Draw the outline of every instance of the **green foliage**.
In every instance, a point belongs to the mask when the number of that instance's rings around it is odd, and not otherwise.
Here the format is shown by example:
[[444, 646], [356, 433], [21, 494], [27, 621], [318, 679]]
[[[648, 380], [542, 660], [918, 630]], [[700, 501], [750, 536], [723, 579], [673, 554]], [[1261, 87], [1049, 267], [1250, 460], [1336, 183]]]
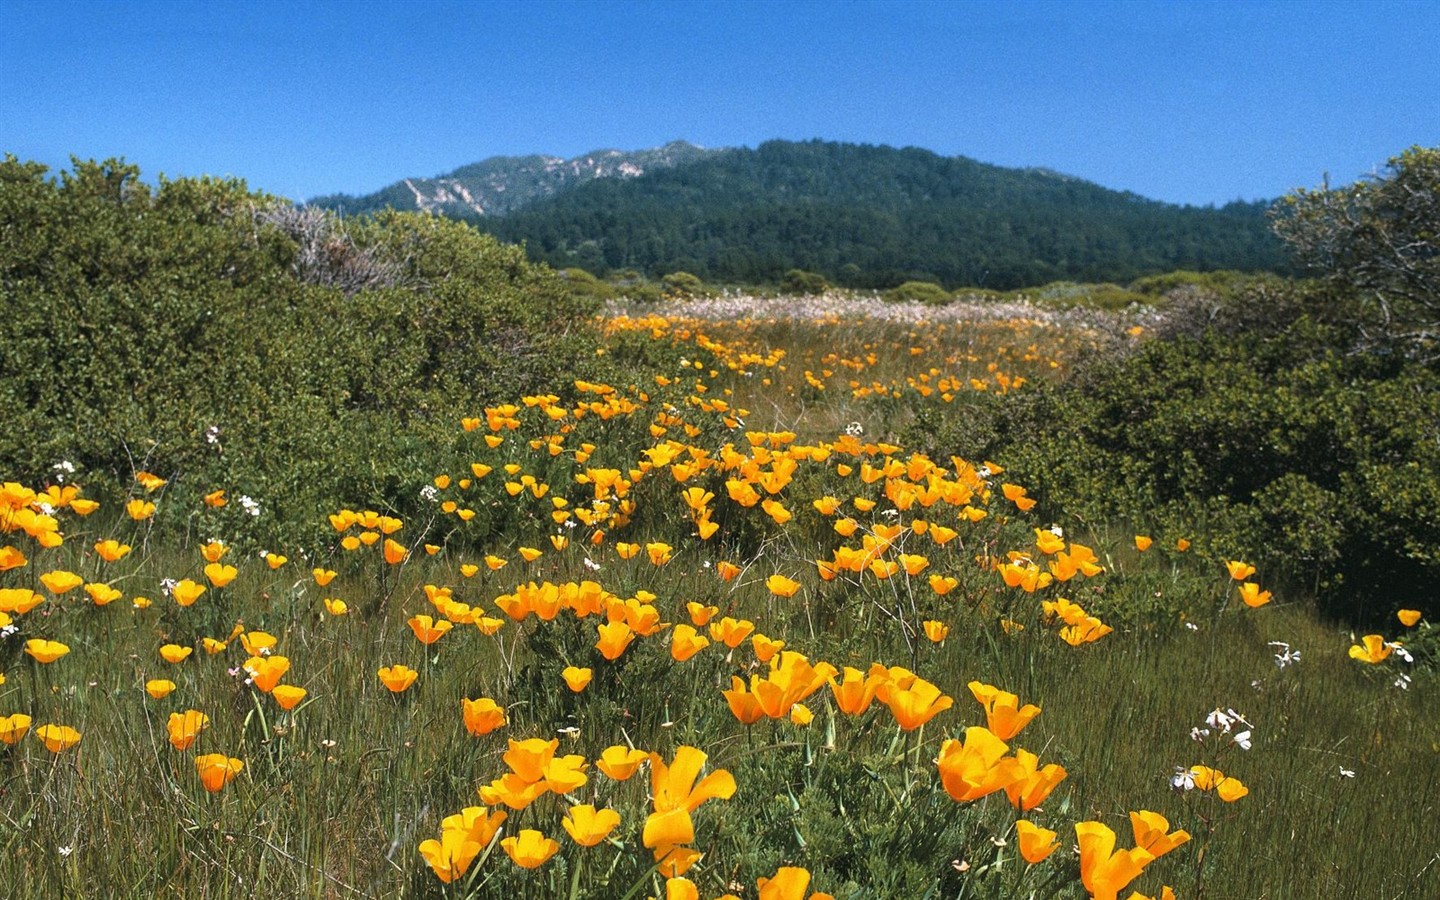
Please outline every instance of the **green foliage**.
[[818, 273], [797, 269], [791, 269], [782, 277], [779, 285], [780, 293], [803, 296], [816, 296], [824, 293], [831, 288], [824, 276]]
[[1339, 189], [1298, 190], [1284, 199], [1275, 211], [1274, 228], [1303, 266], [1315, 271], [1336, 292], [1332, 302], [1358, 319], [1366, 345], [1377, 349], [1402, 352], [1424, 360], [1440, 360], [1440, 148], [1422, 148], [1417, 146], [1390, 160], [1385, 173]]
[[615, 288], [584, 269], [573, 267], [561, 270], [558, 274], [572, 293], [578, 296], [598, 300], [608, 300], [616, 296]]
[[664, 276], [661, 282], [663, 294], [667, 299], [691, 299], [705, 296], [710, 292], [700, 278], [688, 272], [678, 271]]
[[977, 421], [953, 422], [930, 442], [1008, 461], [1011, 471], [1049, 504], [1046, 515], [1074, 515], [1085, 521], [1121, 520], [1169, 534], [1202, 536], [1205, 551], [1254, 560], [1298, 587], [1318, 592], [1325, 612], [1364, 623], [1386, 619], [1399, 606], [1435, 611], [1433, 584], [1440, 573], [1440, 517], [1440, 375], [1393, 359], [1346, 355], [1347, 335], [1299, 320], [1280, 332], [1207, 333], [1203, 337], [1149, 342], [1132, 355], [1095, 364], [1073, 379], [996, 403]]
[[932, 305], [943, 305], [951, 300], [951, 294], [939, 285], [932, 282], [920, 281], [907, 281], [882, 293], [883, 299], [890, 302], [916, 302]]
[[1119, 310], [1137, 304], [1150, 303], [1151, 298], [1141, 293], [1112, 284], [1078, 284], [1071, 282], [1055, 282], [1024, 293], [1026, 297], [1042, 305], [1063, 308], [1082, 306], [1111, 310]]
[[7, 159], [0, 168], [0, 299], [7, 313], [6, 351], [0, 358], [0, 399], [11, 412], [10, 426], [0, 438], [0, 468], [11, 478], [42, 482], [61, 459], [81, 467], [86, 485], [114, 495], [129, 490], [133, 471], [146, 468], [170, 478], [175, 507], [199, 508], [198, 495], [219, 488], [259, 499], [264, 514], [253, 521], [232, 508], [236, 521], [255, 537], [295, 536], [314, 527], [333, 504], [388, 504], [410, 513], [429, 475], [420, 454], [453, 439], [457, 419], [518, 390], [552, 384], [577, 355], [593, 354], [593, 337], [584, 320], [592, 306], [551, 273], [530, 265], [519, 248], [506, 247], [460, 223], [422, 215], [390, 213], [347, 229], [332, 217], [288, 214], [280, 200], [247, 191], [242, 182], [205, 179], [142, 184], [137, 168], [116, 162], [80, 163], [53, 182], [42, 167]]

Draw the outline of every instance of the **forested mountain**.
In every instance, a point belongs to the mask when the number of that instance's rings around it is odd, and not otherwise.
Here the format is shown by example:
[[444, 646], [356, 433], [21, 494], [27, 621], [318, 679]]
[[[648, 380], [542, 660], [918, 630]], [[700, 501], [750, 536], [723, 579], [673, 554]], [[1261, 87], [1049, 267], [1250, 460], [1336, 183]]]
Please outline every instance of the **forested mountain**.
[[790, 268], [814, 271], [843, 286], [885, 288], [907, 280], [932, 280], [950, 287], [973, 286], [1006, 289], [1063, 280], [1124, 282], [1143, 275], [1179, 269], [1278, 270], [1285, 265], [1279, 242], [1268, 230], [1264, 203], [1233, 203], [1217, 209], [1174, 206], [1044, 170], [1004, 168], [918, 149], [822, 142], [769, 141], [758, 147], [699, 152], [676, 165], [651, 167], [635, 177], [575, 180], [502, 216], [450, 204], [442, 207], [507, 241], [525, 242], [531, 257], [558, 267], [580, 267], [602, 275], [617, 269], [634, 269], [653, 275], [684, 270], [711, 282], [774, 283]]
[[552, 156], [493, 157], [435, 178], [409, 178], [368, 195], [354, 197], [342, 194], [314, 198], [310, 203], [349, 215], [364, 214], [387, 208], [435, 212], [455, 217], [494, 216], [503, 214], [588, 181], [605, 178], [635, 178], [654, 170], [692, 162], [711, 152], [683, 141], [675, 141], [658, 148], [636, 151], [598, 150], [569, 160]]

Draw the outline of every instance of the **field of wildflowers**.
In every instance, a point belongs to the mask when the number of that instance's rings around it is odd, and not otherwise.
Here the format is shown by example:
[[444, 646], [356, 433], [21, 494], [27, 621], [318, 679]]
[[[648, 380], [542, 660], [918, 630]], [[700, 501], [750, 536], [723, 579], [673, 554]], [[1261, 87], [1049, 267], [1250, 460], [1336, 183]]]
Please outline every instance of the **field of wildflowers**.
[[453, 410], [456, 441], [435, 449], [421, 501], [336, 497], [322, 544], [266, 547], [226, 531], [236, 512], [263, 518], [287, 498], [241, 496], [231, 484], [186, 485], [194, 509], [167, 502], [185, 472], [136, 471], [129, 497], [99, 503], [85, 494], [85, 473], [60, 462], [47, 484], [5, 483], [0, 498], [0, 877], [7, 896], [816, 898], [1023, 897], [1440, 897], [1440, 843], [1434, 835], [1440, 752], [1431, 624], [1416, 611], [1396, 609], [1384, 634], [1356, 635], [1325, 624], [1245, 561], [1214, 554], [1202, 532], [1152, 533], [1145, 523], [1040, 520], [1032, 492], [997, 460], [919, 455], [897, 441], [922, 416], [963, 417], [970, 402], [1066, 375], [1077, 354], [1146, 337], [1146, 322], [1017, 308], [728, 300], [606, 310], [595, 368], [624, 376], [571, 382], [484, 408]]

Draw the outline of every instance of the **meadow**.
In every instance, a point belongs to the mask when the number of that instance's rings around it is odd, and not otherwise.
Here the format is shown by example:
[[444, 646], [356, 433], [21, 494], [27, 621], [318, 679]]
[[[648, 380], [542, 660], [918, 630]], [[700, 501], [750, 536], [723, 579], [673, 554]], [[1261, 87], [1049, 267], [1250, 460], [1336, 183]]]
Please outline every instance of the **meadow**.
[[6, 483], [0, 495], [0, 877], [6, 896], [225, 897], [980, 898], [1439, 897], [1440, 722], [1430, 621], [1397, 607], [1380, 634], [1354, 633], [1195, 530], [1144, 522], [1040, 518], [1035, 494], [998, 460], [918, 453], [904, 439], [933, 420], [964, 424], [972, 408], [1072, 374], [1080, 359], [1152, 339], [1145, 313], [725, 298], [605, 309], [595, 357], [574, 368], [612, 373], [605, 382], [576, 378], [481, 408], [446, 409], [454, 439], [428, 449], [420, 498], [335, 497], [319, 542], [264, 546], [250, 535], [288, 501], [137, 464], [126, 497], [89, 500], [85, 473], [58, 461], [47, 483]]

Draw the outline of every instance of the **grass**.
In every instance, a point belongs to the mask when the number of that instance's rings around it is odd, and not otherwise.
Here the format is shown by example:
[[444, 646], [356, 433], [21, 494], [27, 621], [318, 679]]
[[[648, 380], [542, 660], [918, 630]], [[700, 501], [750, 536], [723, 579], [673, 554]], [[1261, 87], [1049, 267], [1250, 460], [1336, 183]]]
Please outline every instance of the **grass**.
[[[862, 464], [882, 465], [884, 448], [865, 448], [928, 408], [964, 416], [967, 401], [1019, 389], [1014, 380], [1062, 376], [1077, 352], [1124, 338], [1059, 318], [935, 321], [869, 310], [742, 317], [690, 307], [666, 319], [613, 319], [609, 364], [634, 376], [612, 394], [554, 391], [574, 398], [554, 417], [516, 398], [518, 427], [492, 448], [482, 421], [460, 457], [434, 459], [436, 516], [399, 530], [406, 560], [389, 566], [380, 545], [283, 548], [291, 559], [272, 571], [250, 546], [233, 548], [239, 579], [182, 609], [161, 592], [161, 578], [203, 578], [196, 542], [166, 537], [108, 507], [86, 519], [61, 510], [64, 545], [45, 551], [19, 530], [6, 537], [30, 559], [0, 575], [0, 587], [41, 590], [0, 644], [0, 711], [76, 727], [80, 744], [53, 754], [32, 733], [0, 749], [0, 877], [12, 897], [666, 896], [654, 854], [640, 844], [652, 806], [647, 770], [624, 782], [600, 773], [595, 763], [607, 746], [633, 746], [673, 761], [682, 746], [708, 754], [706, 772], [730, 771], [737, 787], [731, 799], [710, 799], [693, 810], [694, 847], [705, 854], [687, 874], [703, 896], [755, 896], [756, 881], [784, 865], [805, 866], [813, 888], [839, 897], [1083, 897], [1073, 826], [1102, 821], [1131, 846], [1128, 814], [1151, 809], [1192, 837], [1121, 891], [1185, 898], [1429, 897], [1439, 895], [1434, 798], [1440, 772], [1440, 710], [1432, 671], [1391, 659], [1376, 667], [1348, 655], [1356, 637], [1314, 618], [1302, 597], [1249, 610], [1220, 561], [1173, 550], [1175, 536], [1157, 536], [1156, 548], [1137, 553], [1121, 523], [1062, 523], [1068, 540], [1094, 546], [1106, 571], [1029, 592], [1005, 586], [991, 564], [1018, 553], [1051, 560], [1036, 547], [1037, 521], [1000, 495], [1003, 473], [965, 503], [900, 504], [896, 483], [925, 484], [923, 475], [866, 480]], [[740, 724], [721, 692], [771, 670], [748, 639], [732, 650], [717, 641], [681, 663], [667, 645], [689, 602], [718, 607], [818, 665], [910, 668], [954, 705], [911, 732], [882, 703], [855, 717], [841, 713], [826, 686], [802, 700], [814, 720], [804, 727], [785, 717]], [[1032, 867], [1017, 856], [1016, 819], [1002, 793], [960, 804], [942, 789], [935, 762], [944, 741], [986, 722], [966, 685], [973, 679], [1034, 702], [1044, 711], [1010, 743], [1061, 765], [1068, 776], [1028, 818], [1059, 833], [1059, 850]], [[588, 781], [565, 797], [552, 792], [509, 812], [503, 831], [452, 884], [441, 884], [416, 850], [505, 770], [508, 740], [558, 740], [558, 753], [583, 756]], [[615, 661], [596, 649], [599, 615], [510, 618], [494, 602], [529, 583], [591, 581], [672, 626], [638, 638]], [[927, 555], [920, 574], [842, 571], [832, 582], [818, 578], [816, 560], [917, 518], [958, 535], [943, 546], [911, 527], [881, 560]], [[731, 501], [726, 483], [776, 471], [770, 454], [752, 447], [828, 444], [828, 458], [800, 460], [778, 497], [791, 521]], [[263, 629], [277, 637], [286, 679], [310, 692], [293, 712], [251, 686], [232, 634]], [[1045, 621], [1040, 602], [1065, 596], [1115, 629], [1073, 648]], [[572, 803], [618, 810], [621, 826], [605, 842], [585, 849], [567, 839], [560, 822]], [[1250, 793], [1235, 802], [1172, 788], [1176, 768], [1205, 764], [1238, 778]], [[108, 582], [126, 598], [97, 608], [81, 590], [53, 598], [36, 579], [53, 568]], [[507, 860], [498, 840], [531, 828], [559, 841], [559, 852], [535, 870]], [[597, 468], [611, 468], [632, 484], [590, 523], [568, 528], [554, 514], [595, 508]], [[461, 699], [491, 697], [507, 709], [505, 728], [476, 736], [461, 720]], [[195, 753], [225, 752], [245, 768], [217, 793], [202, 788]], [[210, 718], [194, 749], [177, 751], [165, 739], [173, 711], [200, 709]], [[678, 481], [673, 467], [697, 460], [686, 448], [661, 465], [647, 451], [673, 439], [726, 462]], [[411, 615], [441, 615], [460, 623], [428, 648], [406, 624]], [[698, 537], [681, 491], [706, 488], [715, 536]], [[420, 672], [411, 688], [391, 693], [375, 675], [381, 666], [403, 663]], [[20, 649], [39, 636], [69, 644], [70, 652], [42, 665]], [[1214, 709], [1244, 714], [1229, 734], [1193, 737]], [[103, 563], [90, 548], [112, 536], [134, 545], [130, 557]], [[566, 666], [590, 667], [595, 679], [580, 693], [561, 678]], [[168, 641], [198, 649], [178, 665], [157, 654]], [[793, 598], [765, 588], [772, 573], [801, 583]], [[198, 518], [185, 532], [209, 539], [202, 509], [157, 513]], [[492, 636], [455, 602], [505, 622]], [[162, 676], [179, 686], [159, 701], [144, 684]], [[853, 538], [841, 538], [832, 523], [847, 515], [860, 522]], [[663, 565], [642, 546], [662, 540], [673, 552]], [[956, 578], [943, 596], [928, 585], [931, 573]], [[922, 621], [949, 626], [949, 637], [933, 643]], [[833, 516], [812, 509], [817, 497], [842, 501]], [[344, 617], [326, 613], [324, 598], [344, 598]], [[1280, 667], [1278, 640], [1300, 660]], [[229, 640], [211, 657], [201, 638]], [[961, 480], [954, 465], [937, 459], [949, 480]], [[322, 588], [315, 567], [338, 571]]]

